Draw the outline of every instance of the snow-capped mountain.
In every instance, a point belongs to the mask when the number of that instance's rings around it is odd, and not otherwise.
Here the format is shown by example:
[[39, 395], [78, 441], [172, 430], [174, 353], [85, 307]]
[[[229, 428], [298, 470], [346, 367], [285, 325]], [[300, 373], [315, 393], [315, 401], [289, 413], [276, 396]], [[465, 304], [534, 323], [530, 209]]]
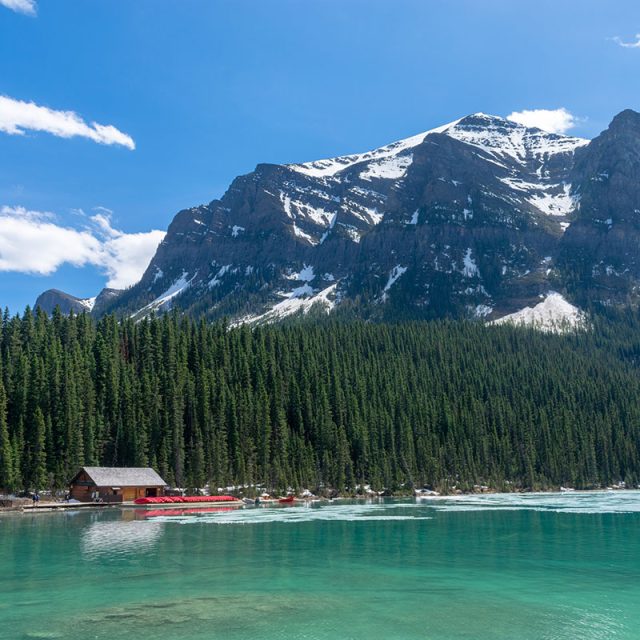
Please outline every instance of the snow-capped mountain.
[[[590, 299], [598, 289], [599, 275], [622, 278], [626, 295], [635, 285], [625, 262], [615, 261], [611, 253], [628, 235], [628, 225], [640, 224], [640, 169], [638, 162], [640, 115], [628, 110], [615, 118], [608, 130], [592, 141], [549, 133], [480, 112], [369, 152], [298, 164], [257, 166], [253, 173], [236, 178], [222, 199], [178, 213], [140, 282], [101, 308], [139, 317], [175, 307], [213, 319], [226, 316], [234, 322], [261, 322], [312, 310], [340, 309], [366, 317], [390, 318], [481, 317], [491, 320], [537, 305], [554, 290], [575, 299], [587, 295], [581, 284], [588, 271]], [[578, 260], [583, 242], [589, 246], [589, 256]], [[634, 247], [628, 246], [628, 261], [635, 263]], [[619, 224], [625, 232], [611, 245]]]

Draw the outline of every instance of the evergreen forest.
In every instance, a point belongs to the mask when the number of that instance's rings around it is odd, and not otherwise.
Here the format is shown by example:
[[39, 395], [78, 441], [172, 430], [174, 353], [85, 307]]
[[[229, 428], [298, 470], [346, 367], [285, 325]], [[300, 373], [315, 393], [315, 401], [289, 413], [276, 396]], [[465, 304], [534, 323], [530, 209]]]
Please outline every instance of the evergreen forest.
[[205, 323], [173, 313], [137, 322], [107, 316], [97, 321], [87, 314], [66, 316], [26, 310], [21, 316], [4, 315], [0, 324], [0, 488], [9, 491], [63, 488], [81, 465], [152, 466], [172, 485], [186, 488], [260, 485], [274, 491], [305, 488], [321, 492], [357, 493], [365, 486], [397, 493], [426, 485], [442, 491], [469, 490], [476, 484], [506, 490], [604, 486], [621, 481], [635, 486], [640, 479], [640, 316], [632, 310], [593, 318], [590, 330], [556, 336], [522, 328], [450, 321], [380, 324], [334, 319], [250, 328]]

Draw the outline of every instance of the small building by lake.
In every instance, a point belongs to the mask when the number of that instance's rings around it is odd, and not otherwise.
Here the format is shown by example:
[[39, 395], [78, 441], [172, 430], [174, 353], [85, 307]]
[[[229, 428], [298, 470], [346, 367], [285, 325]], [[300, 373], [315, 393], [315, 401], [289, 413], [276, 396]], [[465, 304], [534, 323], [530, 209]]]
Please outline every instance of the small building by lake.
[[167, 485], [157, 472], [151, 468], [123, 467], [82, 467], [69, 483], [70, 497], [83, 502], [98, 501], [112, 503], [133, 501], [138, 498], [163, 496]]

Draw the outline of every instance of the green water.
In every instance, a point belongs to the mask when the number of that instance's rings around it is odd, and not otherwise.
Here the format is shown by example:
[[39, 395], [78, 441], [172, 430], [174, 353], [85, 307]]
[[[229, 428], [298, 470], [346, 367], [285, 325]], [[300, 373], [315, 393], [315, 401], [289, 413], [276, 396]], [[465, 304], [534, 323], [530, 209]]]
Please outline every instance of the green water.
[[0, 516], [0, 639], [52, 638], [77, 639], [257, 639], [294, 638], [480, 640], [640, 639], [640, 493], [619, 493], [459, 498], [455, 500], [340, 503], [302, 507], [245, 508], [237, 511], [168, 516], [121, 510]]

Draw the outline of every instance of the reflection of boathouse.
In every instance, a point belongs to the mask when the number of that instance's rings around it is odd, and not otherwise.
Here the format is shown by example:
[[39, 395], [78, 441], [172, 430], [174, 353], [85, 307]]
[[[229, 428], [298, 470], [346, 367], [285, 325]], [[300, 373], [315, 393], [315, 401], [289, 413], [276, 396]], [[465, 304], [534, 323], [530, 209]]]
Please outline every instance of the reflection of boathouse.
[[85, 502], [96, 500], [112, 503], [134, 500], [141, 497], [163, 496], [166, 483], [152, 468], [102, 467], [82, 467], [70, 483], [70, 492], [71, 498]]

